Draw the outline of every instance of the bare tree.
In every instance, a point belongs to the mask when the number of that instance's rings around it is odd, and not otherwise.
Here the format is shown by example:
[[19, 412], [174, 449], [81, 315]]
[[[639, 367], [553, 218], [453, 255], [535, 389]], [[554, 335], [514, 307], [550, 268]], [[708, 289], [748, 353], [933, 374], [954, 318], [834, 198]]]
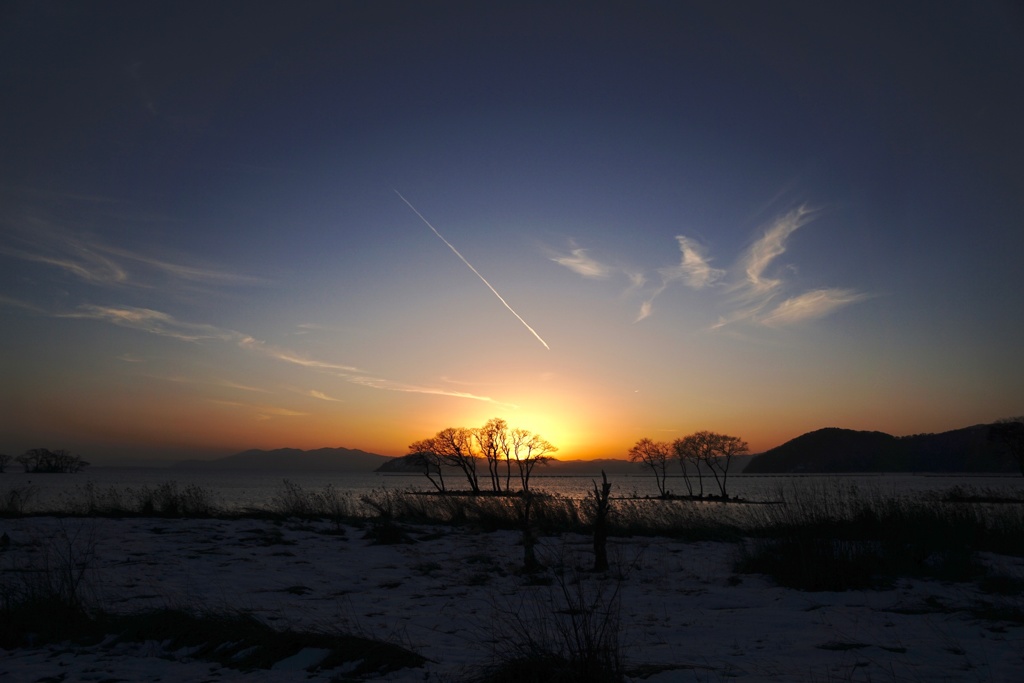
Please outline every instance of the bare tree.
[[1024, 476], [1024, 416], [999, 419], [989, 427], [989, 437], [1003, 445], [1017, 464]]
[[7, 465], [11, 462], [13, 458], [9, 454], [0, 453], [0, 473], [5, 472]]
[[479, 457], [475, 454], [474, 443], [474, 436], [472, 430], [465, 428], [453, 428], [449, 427], [439, 431], [433, 439], [434, 451], [445, 464], [457, 468], [463, 472], [473, 493], [480, 493], [479, 481], [476, 468]]
[[713, 475], [722, 498], [727, 498], [727, 482], [729, 467], [734, 456], [748, 452], [748, 445], [738, 437], [702, 430], [676, 440], [673, 445], [675, 452], [685, 471], [686, 463], [692, 463], [697, 469], [700, 488], [700, 497], [704, 496], [701, 466], [705, 466]]
[[459, 469], [466, 478], [473, 493], [481, 493], [480, 476], [477, 472], [478, 463], [485, 462], [488, 469], [487, 476], [495, 493], [511, 492], [512, 466], [514, 462], [524, 494], [529, 491], [530, 479], [535, 467], [551, 460], [551, 454], [559, 450], [553, 444], [525, 429], [510, 429], [504, 419], [493, 418], [479, 428], [474, 429], [449, 427], [438, 432], [435, 436], [412, 443], [409, 447], [411, 463], [421, 467], [423, 472], [438, 491], [445, 492], [444, 469], [449, 468]]
[[669, 493], [666, 489], [667, 463], [671, 456], [670, 444], [663, 442], [656, 442], [648, 438], [641, 438], [628, 452], [629, 461], [637, 463], [650, 468], [654, 474], [660, 497], [666, 497]]
[[551, 460], [551, 454], [559, 449], [539, 436], [521, 428], [516, 428], [509, 433], [509, 438], [511, 445], [511, 453], [516, 463], [520, 478], [523, 493], [527, 494], [529, 490], [529, 483], [532, 472], [537, 465], [546, 463]]
[[89, 463], [63, 449], [53, 451], [43, 448], [29, 449], [22, 455], [17, 457], [16, 461], [21, 464], [26, 472], [33, 473], [76, 473], [87, 467]]
[[492, 418], [481, 427], [473, 430], [479, 452], [483, 455], [488, 468], [488, 472], [493, 492], [502, 492], [502, 474], [501, 469], [502, 460], [505, 460], [506, 468], [506, 489], [509, 478], [510, 466], [508, 462], [509, 446], [509, 430], [506, 421], [500, 418]]
[[409, 447], [410, 454], [409, 458], [415, 464], [423, 468], [423, 473], [439, 492], [446, 491], [443, 473], [443, 461], [436, 451], [435, 438], [429, 438], [414, 442]]
[[703, 485], [703, 477], [701, 467], [702, 463], [706, 463], [711, 456], [712, 443], [709, 438], [711, 432], [701, 431], [676, 440], [672, 444], [674, 452], [682, 470], [683, 476], [687, 486], [689, 495], [693, 496], [693, 490], [689, 478], [688, 468], [691, 464], [696, 470], [699, 488], [698, 497], [704, 497]]
[[534, 528], [533, 505], [535, 499], [534, 495], [524, 490], [522, 496], [514, 500], [514, 504], [519, 514], [521, 529], [521, 540], [524, 556], [523, 570], [527, 573], [534, 573], [543, 568], [536, 555], [536, 547], [538, 540], [536, 529]]
[[712, 457], [707, 462], [718, 484], [722, 498], [727, 499], [727, 480], [729, 468], [733, 457], [748, 452], [749, 448], [747, 443], [738, 437], [721, 434], [712, 433]]

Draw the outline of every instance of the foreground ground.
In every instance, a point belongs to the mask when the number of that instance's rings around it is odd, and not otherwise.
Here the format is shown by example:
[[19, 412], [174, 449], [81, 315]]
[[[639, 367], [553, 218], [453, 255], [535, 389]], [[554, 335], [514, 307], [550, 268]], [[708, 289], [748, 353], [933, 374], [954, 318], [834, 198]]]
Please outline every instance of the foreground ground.
[[[35, 517], [0, 520], [9, 541], [0, 552], [0, 588], [24, 579], [26, 568], [57, 568], [69, 550], [83, 571], [82, 594], [108, 611], [125, 612], [171, 607], [200, 612], [249, 613], [277, 629], [355, 633], [400, 644], [428, 658], [424, 667], [403, 669], [379, 677], [397, 681], [462, 681], [509, 652], [529, 629], [553, 638], [577, 598], [600, 612], [608, 605], [619, 606], [619, 641], [629, 679], [655, 681], [1019, 681], [1024, 667], [1024, 630], [1021, 597], [983, 593], [974, 584], [905, 580], [888, 590], [853, 592], [804, 592], [777, 587], [760, 575], [737, 575], [733, 568], [740, 544], [712, 542], [690, 543], [662, 538], [611, 539], [612, 570], [604, 575], [586, 572], [592, 560], [588, 538], [574, 534], [542, 539], [537, 553], [547, 569], [532, 577], [521, 573], [523, 550], [517, 532], [484, 532], [445, 526], [404, 526], [410, 543], [378, 544], [366, 536], [371, 527], [340, 526], [322, 522], [257, 520], [83, 519]], [[345, 676], [345, 667], [309, 671], [322, 654], [312, 647], [267, 669], [242, 671], [192, 656], [193, 651], [159, 642], [129, 643], [111, 639], [89, 646], [65, 643], [0, 650], [0, 681], [331, 681]], [[1024, 577], [1024, 560], [987, 555], [1002, 575]]]

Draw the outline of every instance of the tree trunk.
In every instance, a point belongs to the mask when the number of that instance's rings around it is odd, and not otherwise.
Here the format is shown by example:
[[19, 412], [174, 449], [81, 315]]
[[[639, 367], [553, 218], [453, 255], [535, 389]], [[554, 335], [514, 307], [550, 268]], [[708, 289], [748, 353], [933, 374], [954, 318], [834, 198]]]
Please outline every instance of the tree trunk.
[[594, 549], [594, 561], [593, 572], [607, 571], [609, 567], [607, 556], [608, 516], [610, 509], [609, 497], [611, 485], [607, 480], [604, 470], [602, 470], [602, 483], [600, 491], [595, 481], [593, 491], [594, 501], [593, 545]]

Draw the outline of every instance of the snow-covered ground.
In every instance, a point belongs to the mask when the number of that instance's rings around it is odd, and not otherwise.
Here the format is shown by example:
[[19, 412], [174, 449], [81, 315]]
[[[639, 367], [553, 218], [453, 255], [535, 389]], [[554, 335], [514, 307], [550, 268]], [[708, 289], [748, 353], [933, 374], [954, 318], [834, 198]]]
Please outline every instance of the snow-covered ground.
[[[523, 550], [515, 531], [483, 532], [447, 526], [406, 527], [414, 543], [378, 546], [363, 537], [366, 529], [315, 522], [254, 520], [81, 519], [39, 517], [0, 520], [11, 543], [0, 552], [0, 581], [17, 581], [17, 568], [39, 562], [46, 548], [70, 538], [91, 564], [87, 579], [97, 604], [112, 612], [167, 607], [231, 612], [246, 611], [278, 629], [345, 631], [398, 643], [429, 658], [426, 666], [383, 676], [395, 681], [458, 680], [477, 670], [532, 623], [540, 630], [567, 607], [560, 583], [533, 580], [519, 572]], [[655, 681], [1020, 681], [1024, 675], [1024, 624], [979, 616], [976, 607], [982, 602], [1008, 605], [1018, 616], [1024, 609], [1021, 597], [984, 594], [974, 585], [905, 580], [889, 591], [810, 593], [777, 587], [764, 577], [733, 573], [737, 545], [729, 543], [691, 543], [662, 538], [610, 539], [613, 571], [599, 575], [573, 569], [592, 563], [588, 537], [569, 535], [541, 539], [539, 554], [550, 580], [556, 567], [564, 567], [571, 594], [620, 596], [622, 652], [633, 679]], [[0, 681], [328, 681], [340, 677], [342, 669], [306, 670], [322, 654], [311, 648], [269, 670], [240, 671], [197, 659], [156, 642], [137, 644], [110, 642], [88, 647], [67, 643], [0, 651]], [[1005, 576], [1024, 577], [1024, 563], [1018, 558], [988, 557]]]

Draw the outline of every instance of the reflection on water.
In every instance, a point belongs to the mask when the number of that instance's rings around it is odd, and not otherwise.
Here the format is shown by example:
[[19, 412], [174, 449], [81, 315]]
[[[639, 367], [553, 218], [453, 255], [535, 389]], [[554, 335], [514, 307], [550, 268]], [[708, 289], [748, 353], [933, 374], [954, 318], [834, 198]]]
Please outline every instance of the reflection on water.
[[[172, 481], [181, 487], [196, 485], [208, 491], [217, 506], [233, 509], [270, 507], [274, 496], [287, 480], [307, 489], [317, 490], [330, 485], [339, 492], [357, 495], [377, 489], [432, 491], [431, 485], [423, 476], [400, 474], [263, 471], [217, 471], [153, 468], [106, 468], [96, 467], [77, 474], [29, 474], [10, 470], [0, 475], [0, 493], [30, 484], [35, 492], [28, 511], [63, 508], [62, 502], [86, 499], [89, 484], [97, 490], [155, 487]], [[790, 475], [739, 475], [729, 476], [728, 487], [729, 494], [753, 501], [779, 500], [784, 492], [799, 488], [836, 485], [853, 486], [887, 495], [911, 494], [947, 490], [957, 486], [1019, 494], [1024, 488], [1024, 477], [958, 474]], [[587, 496], [598, 476], [535, 476], [531, 481], [531, 489], [573, 497]], [[638, 473], [609, 475], [613, 496], [655, 496], [657, 492], [653, 476]], [[669, 477], [668, 488], [677, 494], [686, 491], [682, 477]], [[704, 493], [717, 492], [714, 480], [705, 478]], [[453, 477], [449, 486], [457, 486]]]

